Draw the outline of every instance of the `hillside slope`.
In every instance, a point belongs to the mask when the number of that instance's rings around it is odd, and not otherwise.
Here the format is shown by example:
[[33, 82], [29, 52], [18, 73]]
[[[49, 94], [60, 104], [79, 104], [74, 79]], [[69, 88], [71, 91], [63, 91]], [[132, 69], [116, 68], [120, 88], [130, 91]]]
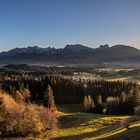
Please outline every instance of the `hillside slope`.
[[[127, 139], [131, 140], [138, 140], [138, 139], [140, 136], [140, 134], [138, 133], [140, 130], [140, 124], [138, 123], [132, 123], [130, 127], [130, 129], [123, 128], [120, 124], [120, 122], [121, 120], [129, 118], [132, 121], [134, 121], [134, 118], [130, 116], [111, 116], [103, 115], [88, 113], [76, 113], [77, 110], [81, 111], [81, 107], [78, 105], [64, 105], [58, 107], [59, 111], [60, 119], [60, 129], [57, 135], [51, 139], [58, 140], [100, 140], [98, 139], [107, 140], [123, 140]], [[139, 117], [138, 120], [140, 120]]]

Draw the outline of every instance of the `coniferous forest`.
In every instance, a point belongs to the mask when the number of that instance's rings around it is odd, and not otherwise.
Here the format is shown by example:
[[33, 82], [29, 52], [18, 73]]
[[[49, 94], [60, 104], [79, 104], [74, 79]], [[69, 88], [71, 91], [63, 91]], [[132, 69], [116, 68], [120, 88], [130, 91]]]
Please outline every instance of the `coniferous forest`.
[[[28, 78], [23, 76], [17, 76], [13, 77], [5, 76], [1, 79], [1, 89], [5, 91], [9, 94], [16, 100], [18, 100], [19, 93], [20, 95], [24, 97], [24, 101], [27, 102], [40, 102], [45, 105], [45, 106], [50, 107], [49, 103], [50, 101], [53, 106], [55, 106], [55, 104], [82, 104], [83, 106], [83, 111], [86, 112], [101, 113], [118, 115], [121, 114], [134, 114], [134, 111], [135, 107], [139, 105], [140, 101], [140, 97], [139, 86], [135, 83], [119, 81], [106, 81], [78, 80], [74, 80], [60, 76], [42, 76], [38, 77], [30, 76]], [[46, 91], [49, 89], [50, 92]], [[47, 96], [52, 96], [50, 97]]]

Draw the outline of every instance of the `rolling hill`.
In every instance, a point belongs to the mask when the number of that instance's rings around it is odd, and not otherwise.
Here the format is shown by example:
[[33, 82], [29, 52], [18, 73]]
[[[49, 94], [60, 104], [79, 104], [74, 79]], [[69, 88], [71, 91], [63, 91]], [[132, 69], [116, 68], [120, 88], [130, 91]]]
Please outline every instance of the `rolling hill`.
[[[53, 140], [139, 140], [140, 134], [139, 135], [140, 127], [140, 119], [138, 115], [138, 117], [132, 116], [119, 116], [107, 115], [103, 115], [91, 113], [85, 113], [81, 112], [81, 106], [76, 104], [71, 104], [73, 105], [66, 104], [68, 105], [64, 105], [58, 106], [58, 113], [60, 121], [60, 128], [58, 132], [52, 139]], [[126, 128], [122, 126], [120, 122], [123, 120], [129, 120], [130, 124], [129, 129]]]

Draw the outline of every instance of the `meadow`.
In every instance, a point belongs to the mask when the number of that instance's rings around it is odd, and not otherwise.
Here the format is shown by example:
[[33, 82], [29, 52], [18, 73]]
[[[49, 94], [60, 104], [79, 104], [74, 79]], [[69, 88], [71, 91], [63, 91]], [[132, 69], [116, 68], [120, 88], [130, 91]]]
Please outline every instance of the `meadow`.
[[[80, 105], [61, 105], [63, 106], [58, 106], [58, 110], [60, 125], [60, 129], [59, 129], [57, 134], [53, 137], [50, 139], [57, 140], [100, 140], [98, 139], [107, 140], [122, 140], [129, 139], [138, 140], [140, 136], [139, 132], [140, 130], [140, 119], [139, 117], [129, 116], [119, 116], [107, 115], [103, 115], [91, 113], [83, 113], [82, 114]], [[129, 120], [130, 125], [128, 129], [122, 126], [120, 122], [123, 120]], [[78, 109], [79, 107], [79, 111]]]

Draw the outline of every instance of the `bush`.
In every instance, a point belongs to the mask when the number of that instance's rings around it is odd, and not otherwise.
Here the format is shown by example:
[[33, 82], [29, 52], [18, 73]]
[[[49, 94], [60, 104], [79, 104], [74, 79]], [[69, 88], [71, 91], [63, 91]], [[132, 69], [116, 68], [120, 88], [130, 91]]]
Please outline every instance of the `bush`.
[[136, 107], [135, 108], [135, 115], [140, 115], [140, 105]]
[[125, 120], [123, 120], [120, 122], [122, 127], [125, 128], [127, 128], [128, 130], [130, 123], [126, 118]]
[[93, 108], [93, 112], [99, 114], [103, 114], [103, 105], [99, 104], [94, 107], [96, 108]]
[[0, 111], [0, 132], [2, 136], [16, 135], [17, 136], [25, 136], [29, 134], [36, 135], [38, 135], [42, 133], [42, 132], [46, 132], [46, 134], [51, 134], [52, 131], [57, 128], [57, 118], [55, 112], [52, 111], [42, 106], [40, 106], [33, 104], [18, 104], [11, 96], [4, 93], [0, 93], [0, 99], [1, 99], [0, 103], [0, 107], [2, 108]]

